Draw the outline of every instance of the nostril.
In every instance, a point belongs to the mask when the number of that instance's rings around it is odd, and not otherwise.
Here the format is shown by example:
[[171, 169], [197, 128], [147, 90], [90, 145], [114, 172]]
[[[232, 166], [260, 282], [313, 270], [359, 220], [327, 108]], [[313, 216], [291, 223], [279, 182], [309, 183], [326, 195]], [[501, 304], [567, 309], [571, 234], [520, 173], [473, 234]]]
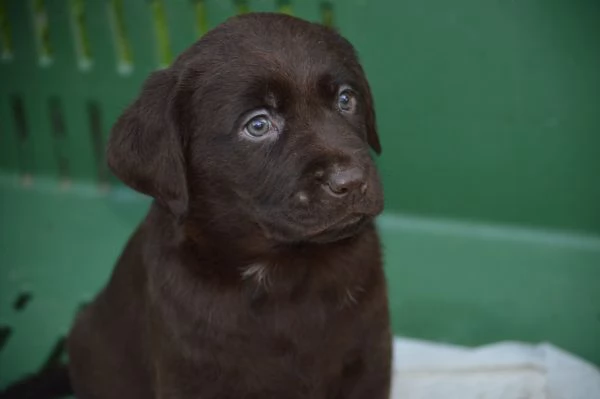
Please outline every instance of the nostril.
[[337, 185], [330, 180], [327, 184], [328, 188], [331, 192], [337, 196], [343, 196], [347, 195], [349, 191], [347, 187], [342, 185]]

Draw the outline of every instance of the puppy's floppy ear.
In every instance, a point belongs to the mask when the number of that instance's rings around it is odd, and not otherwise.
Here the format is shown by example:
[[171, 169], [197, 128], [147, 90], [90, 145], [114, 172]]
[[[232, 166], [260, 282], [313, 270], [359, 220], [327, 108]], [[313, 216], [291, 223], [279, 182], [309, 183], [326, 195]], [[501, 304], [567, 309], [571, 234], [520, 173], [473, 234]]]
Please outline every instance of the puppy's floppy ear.
[[365, 92], [365, 96], [364, 100], [366, 103], [366, 119], [367, 139], [368, 143], [375, 152], [379, 155], [381, 154], [382, 150], [378, 133], [375, 111], [373, 98], [369, 83], [368, 82], [363, 71], [362, 75], [363, 79], [363, 85]]
[[182, 133], [176, 119], [175, 104], [178, 79], [171, 70], [167, 69], [153, 73], [145, 82], [141, 93], [135, 102], [129, 106], [117, 121], [112, 130], [107, 149], [107, 159], [109, 167], [118, 178], [135, 190], [155, 198], [157, 202], [168, 208], [176, 216], [183, 216], [188, 208], [188, 195]]

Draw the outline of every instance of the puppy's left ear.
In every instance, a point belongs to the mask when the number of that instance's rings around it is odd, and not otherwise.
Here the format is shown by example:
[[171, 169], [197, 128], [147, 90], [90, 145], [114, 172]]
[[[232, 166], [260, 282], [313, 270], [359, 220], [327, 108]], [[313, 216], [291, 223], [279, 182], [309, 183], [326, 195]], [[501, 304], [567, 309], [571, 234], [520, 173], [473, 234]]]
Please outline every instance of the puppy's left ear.
[[141, 93], [137, 99], [118, 119], [112, 130], [107, 149], [107, 160], [110, 168], [116, 176], [133, 189], [150, 196], [178, 217], [183, 216], [188, 209], [188, 195], [182, 133], [176, 117], [175, 105], [178, 79], [171, 70], [166, 69], [154, 73], [147, 79]]
[[364, 71], [361, 66], [362, 85], [365, 95], [364, 101], [366, 106], [366, 119], [367, 139], [368, 143], [375, 152], [379, 155], [381, 154], [382, 150], [378, 133], [375, 111], [374, 102], [370, 86], [366, 78]]

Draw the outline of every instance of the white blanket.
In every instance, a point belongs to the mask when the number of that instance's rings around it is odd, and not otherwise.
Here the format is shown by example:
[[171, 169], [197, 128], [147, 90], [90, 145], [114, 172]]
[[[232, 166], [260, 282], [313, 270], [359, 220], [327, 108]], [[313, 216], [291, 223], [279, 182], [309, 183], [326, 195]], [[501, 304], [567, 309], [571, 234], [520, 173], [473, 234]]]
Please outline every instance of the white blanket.
[[535, 345], [513, 342], [503, 342], [476, 348], [470, 348], [397, 337], [394, 343], [394, 375], [391, 399], [600, 399], [600, 371], [594, 366], [552, 345], [544, 343]]

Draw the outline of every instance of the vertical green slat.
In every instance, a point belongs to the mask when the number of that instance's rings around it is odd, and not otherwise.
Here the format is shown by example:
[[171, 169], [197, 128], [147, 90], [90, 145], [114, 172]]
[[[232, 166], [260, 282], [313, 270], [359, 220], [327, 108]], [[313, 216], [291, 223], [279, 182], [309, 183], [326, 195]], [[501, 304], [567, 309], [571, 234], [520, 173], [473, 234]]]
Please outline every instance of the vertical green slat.
[[134, 65], [132, 49], [128, 33], [124, 15], [123, 0], [110, 0], [107, 5], [108, 9], [109, 21], [111, 26], [117, 61], [117, 70], [121, 73], [127, 74], [131, 72]]
[[166, 12], [163, 0], [150, 0], [150, 5], [156, 38], [157, 44], [157, 50], [159, 62], [159, 66], [162, 68], [167, 67], [172, 62], [173, 56], [168, 28]]
[[[10, 62], [0, 62], [0, 168], [3, 172], [16, 173], [19, 171], [18, 147], [17, 136], [15, 129], [11, 106], [11, 91], [14, 94], [12, 84], [16, 83], [12, 76], [16, 66], [24, 58], [22, 53], [20, 58], [15, 57], [14, 50], [15, 41], [13, 35], [19, 31], [19, 26], [15, 24], [16, 19], [15, 14], [15, 8], [10, 0], [0, 0], [0, 28], [3, 36], [0, 40], [3, 40], [2, 45], [2, 54], [5, 55], [6, 45], [8, 42], [10, 53], [10, 58], [3, 57], [3, 61], [7, 61], [11, 58]], [[13, 30], [11, 25], [15, 26]], [[7, 79], [10, 75], [11, 79]]]
[[53, 53], [50, 38], [50, 34], [49, 23], [44, 0], [31, 0], [31, 12], [33, 20], [33, 24], [38, 54], [39, 63], [44, 66], [49, 65], [52, 61], [52, 57]]
[[277, 3], [277, 8], [278, 12], [289, 15], [293, 15], [293, 8], [291, 2], [291, 0], [278, 0]]
[[13, 49], [12, 36], [8, 17], [8, 13], [5, 0], [0, 0], [0, 59], [4, 60], [8, 60], [12, 58], [13, 54]]
[[75, 41], [75, 49], [77, 56], [79, 66], [81, 70], [88, 70], [92, 65], [92, 53], [87, 26], [84, 0], [70, 0], [69, 4], [70, 12], [70, 17], [73, 34]]
[[[28, 2], [13, 0], [2, 0], [6, 18], [11, 22], [14, 56], [11, 62], [0, 62], [0, 167], [4, 170], [22, 174], [26, 171], [31, 172], [33, 168], [32, 161], [31, 141], [28, 137], [24, 139], [20, 133], [20, 123], [15, 116], [15, 101], [19, 101], [23, 104], [23, 97], [26, 89], [19, 78], [21, 73], [27, 73], [32, 69], [27, 66], [33, 65], [37, 69], [37, 60], [30, 20], [31, 14]], [[25, 105], [21, 105], [26, 113]], [[25, 83], [31, 82], [30, 78]]]
[[235, 0], [234, 3], [235, 3], [236, 13], [239, 15], [245, 14], [250, 12], [250, 7], [248, 1], [249, 0]]
[[[93, 161], [90, 140], [88, 134], [83, 104], [84, 96], [95, 92], [97, 86], [113, 86], [112, 82], [101, 73], [108, 68], [96, 59], [92, 59], [95, 67], [86, 69], [82, 62], [82, 53], [78, 53], [77, 46], [84, 41], [88, 41], [90, 49], [97, 49], [93, 54], [96, 58], [101, 52], [102, 46], [92, 40], [90, 26], [97, 21], [106, 22], [106, 16], [90, 8], [94, 4], [102, 3], [89, 1], [76, 5], [70, 0], [46, 2], [53, 43], [53, 64], [51, 68], [36, 69], [39, 83], [35, 89], [38, 102], [42, 103], [43, 123], [35, 121], [36, 127], [34, 131], [37, 157], [44, 157], [44, 162], [50, 162], [51, 166], [43, 166], [43, 173], [47, 173], [48, 169], [63, 182], [73, 180], [88, 180], [94, 177]], [[86, 33], [82, 35], [76, 25], [78, 17], [82, 13], [86, 15], [84, 27]], [[57, 126], [57, 119], [61, 119], [64, 126]], [[77, 10], [73, 7], [84, 7]], [[107, 40], [107, 35], [102, 39]]]
[[[10, 120], [13, 127], [13, 132], [16, 143], [16, 153], [18, 164], [18, 171], [28, 182], [36, 171], [37, 173], [38, 160], [35, 151], [34, 135], [35, 125], [34, 126], [36, 112], [34, 103], [28, 100], [35, 98], [31, 90], [35, 88], [35, 75], [31, 74], [28, 81], [23, 80], [19, 81], [18, 77], [13, 75], [15, 81], [7, 82], [11, 87], [8, 92]], [[26, 60], [20, 59], [18, 63], [20, 68], [27, 68]], [[39, 69], [36, 64], [33, 69]], [[26, 6], [22, 2], [19, 6]], [[25, 13], [23, 16], [31, 17]], [[27, 28], [23, 26], [20, 28]]]
[[57, 150], [65, 156], [73, 138], [64, 136], [60, 137], [54, 135], [53, 124], [49, 114], [49, 102], [51, 98], [58, 97], [63, 104], [66, 97], [78, 90], [86, 90], [80, 79], [80, 75], [77, 63], [77, 57], [74, 51], [74, 33], [70, 25], [70, 5], [68, 0], [61, 1], [45, 1], [43, 5], [43, 12], [39, 8], [33, 13], [44, 14], [42, 28], [49, 33], [43, 35], [43, 38], [51, 39], [51, 51], [52, 63], [43, 68], [35, 65], [29, 74], [20, 74], [21, 84], [26, 87], [25, 80], [29, 79], [31, 84], [27, 84], [27, 89], [24, 93], [24, 99], [28, 114], [28, 121], [31, 131], [33, 158], [35, 167], [34, 174], [62, 178], [60, 168], [64, 163], [66, 156], [60, 161], [56, 158]]
[[321, 4], [321, 20], [322, 24], [329, 27], [333, 27], [335, 22], [334, 17], [334, 10], [333, 5], [331, 1], [323, 1]]
[[206, 4], [204, 0], [193, 0], [194, 9], [196, 36], [200, 37], [206, 33], [209, 29], [207, 14], [207, 9]]

